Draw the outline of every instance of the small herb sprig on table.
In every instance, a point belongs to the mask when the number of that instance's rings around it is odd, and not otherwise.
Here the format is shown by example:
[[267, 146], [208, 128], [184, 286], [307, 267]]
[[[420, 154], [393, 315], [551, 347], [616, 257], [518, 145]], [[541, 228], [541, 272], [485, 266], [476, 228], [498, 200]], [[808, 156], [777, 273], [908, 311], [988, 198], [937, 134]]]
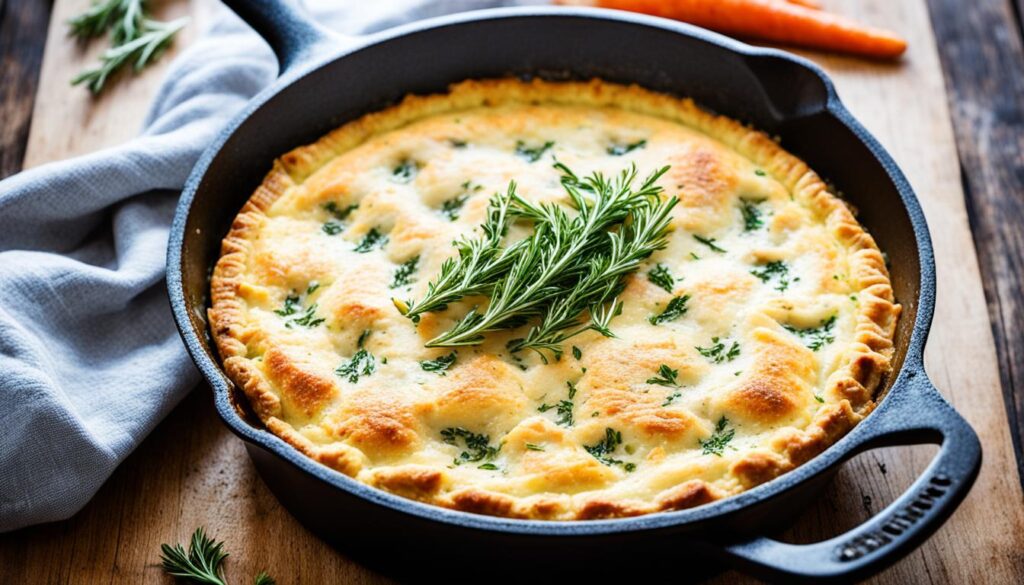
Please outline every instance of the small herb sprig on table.
[[[173, 546], [166, 544], [161, 545], [162, 554], [161, 559], [164, 571], [172, 576], [195, 583], [210, 585], [228, 585], [223, 575], [222, 563], [229, 554], [223, 551], [223, 542], [217, 542], [206, 535], [204, 529], [200, 526], [193, 534], [189, 543], [187, 553], [180, 543]], [[262, 570], [254, 579], [253, 585], [275, 585], [275, 580]]]
[[109, 31], [112, 45], [101, 55], [100, 62], [95, 68], [85, 70], [71, 80], [72, 85], [85, 84], [95, 95], [102, 91], [110, 75], [129, 64], [137, 71], [154, 62], [169, 45], [173, 37], [187, 24], [187, 17], [168, 22], [146, 18], [147, 0], [96, 0], [89, 9], [69, 20], [70, 34], [81, 39], [87, 39], [100, 36]]

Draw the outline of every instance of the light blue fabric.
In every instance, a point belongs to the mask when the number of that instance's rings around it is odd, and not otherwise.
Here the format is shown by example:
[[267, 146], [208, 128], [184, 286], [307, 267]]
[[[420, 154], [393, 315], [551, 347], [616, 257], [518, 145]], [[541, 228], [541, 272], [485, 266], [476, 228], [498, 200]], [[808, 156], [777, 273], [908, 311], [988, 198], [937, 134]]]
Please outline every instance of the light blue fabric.
[[[167, 234], [179, 193], [196, 159], [236, 111], [276, 76], [276, 66], [267, 45], [224, 8], [205, 35], [177, 59], [157, 97], [140, 137], [122, 146], [67, 161], [43, 165], [0, 182], [0, 502], [0, 532], [42, 522], [66, 519], [81, 509], [123, 459], [199, 380], [172, 322], [164, 283]], [[319, 21], [348, 34], [371, 32], [419, 18], [504, 4], [537, 4], [541, 1], [432, 0], [348, 1], [318, 2], [314, 9]]]

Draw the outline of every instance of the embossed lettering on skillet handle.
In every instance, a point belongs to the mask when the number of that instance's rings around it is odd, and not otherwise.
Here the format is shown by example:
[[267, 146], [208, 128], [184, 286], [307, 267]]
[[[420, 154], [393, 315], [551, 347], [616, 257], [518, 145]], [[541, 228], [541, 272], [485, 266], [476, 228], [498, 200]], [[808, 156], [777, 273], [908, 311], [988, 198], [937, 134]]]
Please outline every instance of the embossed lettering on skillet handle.
[[726, 546], [725, 550], [750, 572], [766, 579], [780, 581], [846, 582], [858, 580], [882, 570], [904, 556], [938, 529], [965, 496], [975, 479], [981, 464], [981, 446], [973, 429], [939, 394], [923, 371], [906, 373], [905, 388], [895, 389], [871, 416], [874, 420], [866, 421], [854, 429], [848, 438], [856, 444], [849, 450], [849, 456], [880, 446], [931, 443], [942, 444], [939, 453], [915, 483], [894, 502], [867, 521], [843, 534], [822, 542], [800, 545], [780, 542], [766, 537], [757, 537], [747, 541]]

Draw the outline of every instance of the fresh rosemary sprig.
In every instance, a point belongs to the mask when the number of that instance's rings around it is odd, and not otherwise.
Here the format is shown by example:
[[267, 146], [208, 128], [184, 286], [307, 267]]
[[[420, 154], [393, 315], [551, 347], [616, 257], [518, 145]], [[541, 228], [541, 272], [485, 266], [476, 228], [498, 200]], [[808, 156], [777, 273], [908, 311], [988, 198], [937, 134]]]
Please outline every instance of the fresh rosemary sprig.
[[[201, 526], [192, 534], [187, 553], [180, 543], [173, 546], [166, 544], [161, 545], [162, 554], [161, 559], [164, 571], [172, 576], [196, 583], [211, 585], [226, 585], [222, 568], [223, 561], [228, 555], [223, 549], [223, 542], [217, 542], [206, 535], [204, 530]], [[275, 581], [265, 571], [261, 571], [254, 579], [254, 585], [274, 585]]]
[[188, 19], [183, 18], [168, 22], [157, 21], [145, 17], [146, 0], [98, 0], [87, 10], [69, 21], [71, 34], [83, 39], [97, 37], [110, 30], [112, 46], [104, 52], [97, 67], [84, 71], [72, 79], [72, 85], [84, 84], [94, 93], [101, 92], [109, 76], [129, 63], [133, 63], [136, 72], [157, 59], [167, 47], [175, 34], [185, 25]]
[[477, 238], [463, 238], [454, 242], [459, 256], [445, 260], [437, 277], [429, 282], [426, 294], [418, 301], [404, 301], [394, 298], [393, 302], [401, 313], [416, 322], [423, 313], [444, 310], [448, 304], [470, 295], [484, 294], [490, 291], [497, 279], [510, 264], [521, 244], [501, 248], [501, 242], [508, 229], [512, 218], [509, 212], [516, 185], [512, 182], [505, 194], [496, 194], [490, 201], [486, 220], [481, 226], [482, 236]]
[[[611, 181], [598, 173], [581, 180], [564, 165], [555, 164], [563, 174], [562, 182], [578, 214], [571, 219], [562, 206], [546, 203], [535, 205], [519, 196], [511, 184], [506, 197], [492, 202], [492, 207], [507, 205], [507, 213], [534, 222], [534, 234], [516, 244], [489, 254], [506, 261], [507, 270], [494, 270], [481, 275], [466, 273], [462, 282], [475, 284], [461, 288], [489, 291], [490, 303], [483, 312], [473, 309], [451, 328], [428, 342], [427, 346], [454, 346], [479, 344], [487, 332], [517, 326], [533, 317], [542, 316], [541, 323], [532, 329], [525, 339], [511, 341], [510, 350], [550, 350], [558, 357], [561, 352], [560, 343], [590, 328], [609, 336], [608, 323], [622, 308], [616, 298], [623, 286], [622, 277], [634, 270], [642, 260], [665, 245], [670, 212], [676, 199], [660, 200], [657, 179], [667, 171], [667, 166], [652, 173], [637, 190], [633, 188], [637, 173], [635, 166]], [[579, 314], [588, 308], [592, 317], [587, 325], [580, 322]], [[440, 284], [447, 276], [442, 266], [442, 273], [435, 282]], [[435, 293], [443, 288], [433, 283]]]
[[[562, 344], [568, 339], [587, 330], [594, 330], [607, 337], [614, 336], [609, 328], [610, 320], [621, 312], [622, 304], [618, 297], [624, 287], [624, 276], [634, 271], [643, 260], [667, 245], [666, 235], [671, 218], [670, 212], [678, 200], [673, 198], [662, 201], [654, 196], [646, 204], [632, 211], [630, 223], [623, 225], [620, 231], [606, 233], [611, 247], [607, 252], [597, 254], [589, 261], [586, 275], [573, 285], [566, 295], [560, 296], [549, 305], [539, 325], [532, 327], [525, 339], [512, 341], [508, 347], [513, 352], [528, 348], [543, 356], [542, 350], [548, 350], [558, 359], [562, 354]], [[589, 309], [591, 318], [589, 323], [580, 323], [579, 315]]]

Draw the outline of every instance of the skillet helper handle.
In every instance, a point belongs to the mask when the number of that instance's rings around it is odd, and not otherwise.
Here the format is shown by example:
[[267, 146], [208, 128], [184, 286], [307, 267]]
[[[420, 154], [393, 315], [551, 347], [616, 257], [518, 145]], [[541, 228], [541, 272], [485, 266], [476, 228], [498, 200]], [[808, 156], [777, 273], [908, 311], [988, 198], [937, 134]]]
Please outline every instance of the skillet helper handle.
[[318, 24], [303, 5], [302, 0], [223, 0], [225, 4], [257, 32], [271, 47], [279, 63], [279, 76], [299, 64], [309, 62], [319, 47], [335, 45], [345, 37]]
[[915, 483], [894, 502], [864, 523], [832, 539], [812, 544], [789, 544], [765, 537], [756, 537], [747, 541], [725, 546], [726, 553], [738, 560], [749, 572], [771, 581], [846, 582], [859, 580], [877, 572], [897, 561], [930, 536], [949, 516], [966, 495], [977, 475], [981, 464], [981, 446], [973, 429], [941, 396], [922, 371], [909, 376], [908, 387], [889, 396], [873, 415], [879, 424], [856, 426], [850, 437], [856, 443], [850, 452], [850, 457], [875, 447], [926, 443], [941, 443], [940, 452]]

